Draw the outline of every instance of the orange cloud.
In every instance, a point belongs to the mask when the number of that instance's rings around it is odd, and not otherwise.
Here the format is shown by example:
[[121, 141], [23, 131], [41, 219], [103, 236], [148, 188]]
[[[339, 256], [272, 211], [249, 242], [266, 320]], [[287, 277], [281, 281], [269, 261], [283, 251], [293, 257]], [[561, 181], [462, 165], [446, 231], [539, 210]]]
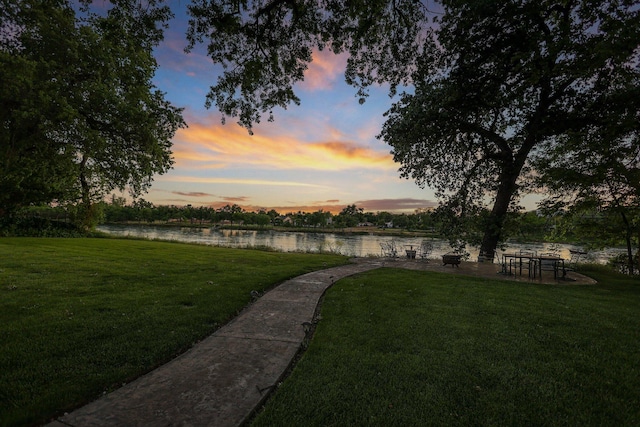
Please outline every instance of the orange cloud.
[[302, 187], [325, 188], [325, 186], [314, 184], [291, 181], [271, 181], [267, 180], [245, 179], [225, 178], [203, 177], [181, 176], [172, 174], [155, 177], [155, 181], [160, 182], [168, 182], [197, 184], [235, 184], [255, 186], [283, 186]]
[[389, 157], [381, 153], [375, 152], [368, 148], [351, 144], [344, 142], [334, 141], [332, 142], [322, 142], [309, 144], [309, 146], [324, 152], [331, 156], [357, 160], [365, 158], [375, 163], [377, 159], [383, 162]]
[[357, 168], [371, 168], [396, 170], [391, 155], [350, 141], [333, 139], [341, 136], [339, 132], [327, 127], [324, 131], [328, 139], [309, 143], [288, 135], [270, 135], [264, 132], [248, 135], [245, 129], [235, 125], [207, 124], [192, 122], [188, 128], [179, 130], [175, 137], [174, 152], [176, 167], [201, 168], [219, 168], [245, 166], [272, 169], [309, 169], [335, 171]]

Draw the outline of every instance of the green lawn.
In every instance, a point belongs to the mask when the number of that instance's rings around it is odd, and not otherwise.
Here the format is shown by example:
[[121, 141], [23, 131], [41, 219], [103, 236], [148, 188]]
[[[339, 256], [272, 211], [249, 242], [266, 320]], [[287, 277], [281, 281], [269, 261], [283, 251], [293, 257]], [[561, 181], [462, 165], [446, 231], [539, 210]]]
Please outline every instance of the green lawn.
[[432, 425], [455, 426], [513, 426], [534, 425], [563, 426], [640, 426], [640, 279], [594, 271], [588, 273], [601, 281], [597, 286], [538, 285], [393, 269], [384, 269], [346, 278], [336, 283], [326, 294], [317, 330], [308, 350], [253, 423], [257, 426], [415, 426]]
[[252, 290], [262, 291], [289, 278], [314, 270], [345, 263], [347, 258], [333, 255], [293, 254], [246, 250], [238, 250], [174, 243], [110, 239], [68, 239], [0, 238], [0, 426], [27, 425], [45, 421], [55, 415], [91, 400], [172, 358], [215, 330], [250, 302]]

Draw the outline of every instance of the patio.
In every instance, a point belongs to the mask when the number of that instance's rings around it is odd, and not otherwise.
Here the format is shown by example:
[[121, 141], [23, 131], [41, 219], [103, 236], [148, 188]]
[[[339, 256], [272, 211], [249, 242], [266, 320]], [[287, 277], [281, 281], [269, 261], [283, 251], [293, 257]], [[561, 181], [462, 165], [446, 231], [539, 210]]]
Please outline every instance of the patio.
[[[454, 267], [450, 265], [443, 265], [441, 259], [418, 260], [402, 258], [382, 258], [376, 262], [382, 262], [383, 266], [409, 269], [414, 270], [434, 271], [446, 273], [450, 273], [495, 279], [506, 280], [535, 284], [585, 285], [592, 285], [597, 283], [595, 280], [574, 271], [567, 271], [565, 280], [561, 278], [555, 279], [553, 274], [545, 274], [541, 277], [530, 278], [528, 275], [510, 275], [501, 273], [501, 263], [483, 263], [468, 261], [462, 261], [458, 266]], [[366, 262], [367, 258], [359, 258], [356, 262]], [[369, 262], [373, 259], [368, 258]]]

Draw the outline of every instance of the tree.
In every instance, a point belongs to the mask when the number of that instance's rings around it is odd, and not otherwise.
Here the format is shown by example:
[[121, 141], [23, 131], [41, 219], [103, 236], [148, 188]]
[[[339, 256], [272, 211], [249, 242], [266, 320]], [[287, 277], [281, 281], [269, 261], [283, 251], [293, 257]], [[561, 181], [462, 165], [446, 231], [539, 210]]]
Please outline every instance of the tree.
[[[111, 8], [102, 15], [90, 10], [90, 1], [85, 1], [78, 16], [67, 1], [22, 0], [16, 3], [2, 0], [3, 29], [10, 35], [0, 41], [3, 75], [19, 75], [18, 83], [7, 83], [8, 89], [1, 92], [3, 106], [9, 105], [2, 117], [2, 150], [5, 161], [1, 171], [3, 176], [2, 187], [12, 194], [26, 189], [29, 198], [5, 197], [8, 206], [14, 209], [32, 202], [80, 202], [85, 211], [84, 225], [91, 225], [91, 205], [112, 190], [127, 188], [134, 198], [147, 191], [155, 174], [162, 174], [171, 167], [171, 139], [178, 128], [185, 125], [179, 108], [173, 107], [155, 87], [151, 81], [157, 67], [152, 51], [162, 38], [162, 28], [171, 16], [168, 6], [159, 7], [156, 0], [140, 3], [135, 0], [114, 0]], [[7, 73], [17, 67], [27, 70], [25, 74]], [[46, 191], [36, 191], [44, 182]]]
[[481, 255], [491, 259], [499, 242], [505, 237], [503, 233], [509, 210], [517, 209], [518, 197], [523, 190], [531, 190], [534, 175], [545, 170], [534, 166], [547, 163], [555, 148], [566, 143], [567, 136], [581, 132], [585, 126], [603, 126], [616, 119], [613, 112], [592, 108], [608, 91], [608, 79], [620, 77], [617, 66], [631, 61], [637, 65], [637, 43], [640, 38], [640, 27], [634, 2], [616, 1], [596, 2], [585, 0], [554, 4], [543, 2], [445, 2], [445, 14], [434, 34], [439, 43], [424, 54], [424, 63], [416, 75], [415, 93], [407, 94], [390, 111], [381, 136], [394, 148], [394, 159], [401, 164], [401, 176], [414, 178], [419, 184], [434, 186], [449, 210], [464, 218], [468, 212], [476, 213], [488, 196], [493, 200], [490, 210], [482, 224]]
[[625, 78], [623, 63], [637, 68], [640, 25], [636, 0], [573, 0], [562, 2], [523, 0], [492, 1], [442, 0], [442, 14], [432, 14], [435, 25], [428, 23], [429, 12], [423, 3], [409, 0], [356, 2], [336, 1], [275, 0], [270, 2], [197, 0], [190, 6], [191, 20], [188, 38], [191, 46], [208, 38], [208, 51], [215, 62], [222, 63], [226, 70], [208, 95], [207, 105], [216, 104], [225, 115], [236, 117], [247, 128], [275, 107], [298, 102], [292, 86], [302, 79], [313, 49], [329, 48], [335, 52], [350, 52], [345, 76], [363, 98], [372, 83], [389, 83], [393, 95], [400, 84], [408, 88], [388, 112], [380, 138], [393, 147], [394, 160], [401, 164], [401, 176], [414, 179], [420, 186], [433, 186], [442, 202], [440, 209], [454, 215], [450, 220], [452, 239], [474, 224], [466, 219], [483, 212], [479, 242], [482, 257], [492, 259], [498, 244], [507, 237], [504, 226], [510, 211], [516, 211], [521, 194], [534, 189], [535, 165], [545, 163], [554, 147], [565, 143], [566, 137], [588, 126], [615, 121], [614, 112], [592, 108], [607, 90], [607, 81]]
[[141, 198], [132, 202], [132, 207], [136, 215], [136, 219], [142, 222], [142, 221], [151, 222], [152, 220], [152, 212], [155, 207], [152, 202], [147, 201]]
[[276, 225], [276, 220], [279, 219], [280, 215], [276, 210], [272, 209], [265, 213], [269, 216], [271, 225]]
[[255, 219], [255, 224], [259, 226], [261, 228], [265, 228], [269, 225], [271, 224], [271, 218], [265, 213], [264, 212], [256, 214]]
[[317, 211], [309, 214], [308, 219], [308, 224], [314, 227], [322, 227], [326, 226], [331, 216], [331, 212], [324, 212], [322, 209]]
[[235, 204], [231, 205], [226, 205], [223, 207], [218, 209], [219, 218], [222, 220], [230, 221], [232, 226], [234, 221], [238, 222], [242, 220], [242, 215], [244, 211], [239, 205]]
[[354, 204], [345, 207], [336, 217], [337, 223], [344, 227], [353, 227], [360, 223], [362, 219], [363, 215], [363, 208], [359, 208]]
[[62, 140], [49, 137], [52, 133], [63, 131], [62, 123], [68, 118], [68, 107], [64, 99], [56, 95], [64, 93], [62, 82], [51, 77], [62, 75], [65, 65], [63, 60], [54, 60], [64, 56], [67, 41], [73, 37], [73, 15], [68, 9], [62, 8], [52, 2], [40, 4], [36, 7], [26, 7], [28, 3], [0, 0], [0, 73], [3, 77], [0, 81], [0, 218], [10, 217], [20, 207], [64, 197], [67, 189], [73, 184], [72, 168], [74, 159]]
[[[628, 79], [609, 82], [607, 86], [608, 91], [595, 105], [589, 106], [604, 114], [612, 109], [618, 118], [595, 126], [585, 126], [582, 131], [569, 136], [563, 145], [556, 147], [550, 160], [538, 168], [546, 170], [539, 178], [541, 184], [547, 189], [549, 194], [544, 203], [547, 209], [558, 211], [568, 208], [569, 215], [579, 218], [578, 225], [582, 233], [593, 238], [600, 246], [617, 245], [622, 241], [627, 249], [626, 264], [631, 275], [640, 263], [640, 130], [637, 125], [640, 108], [640, 74], [636, 64], [617, 64], [630, 70], [624, 75]], [[637, 261], [633, 261], [635, 249]]]

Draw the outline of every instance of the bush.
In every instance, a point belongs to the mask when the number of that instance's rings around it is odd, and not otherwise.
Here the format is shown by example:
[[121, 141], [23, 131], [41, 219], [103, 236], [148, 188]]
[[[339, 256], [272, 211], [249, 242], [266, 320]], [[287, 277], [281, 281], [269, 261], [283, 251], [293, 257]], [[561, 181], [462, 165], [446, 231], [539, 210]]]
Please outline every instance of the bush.
[[29, 216], [16, 216], [12, 218], [4, 218], [0, 220], [0, 236], [5, 237], [87, 237], [90, 234], [71, 223], [61, 221]]
[[[614, 270], [624, 274], [629, 274], [628, 256], [627, 253], [621, 253], [608, 260], [608, 265], [612, 267]], [[631, 274], [640, 274], [640, 266], [636, 264], [633, 265], [634, 270]]]

